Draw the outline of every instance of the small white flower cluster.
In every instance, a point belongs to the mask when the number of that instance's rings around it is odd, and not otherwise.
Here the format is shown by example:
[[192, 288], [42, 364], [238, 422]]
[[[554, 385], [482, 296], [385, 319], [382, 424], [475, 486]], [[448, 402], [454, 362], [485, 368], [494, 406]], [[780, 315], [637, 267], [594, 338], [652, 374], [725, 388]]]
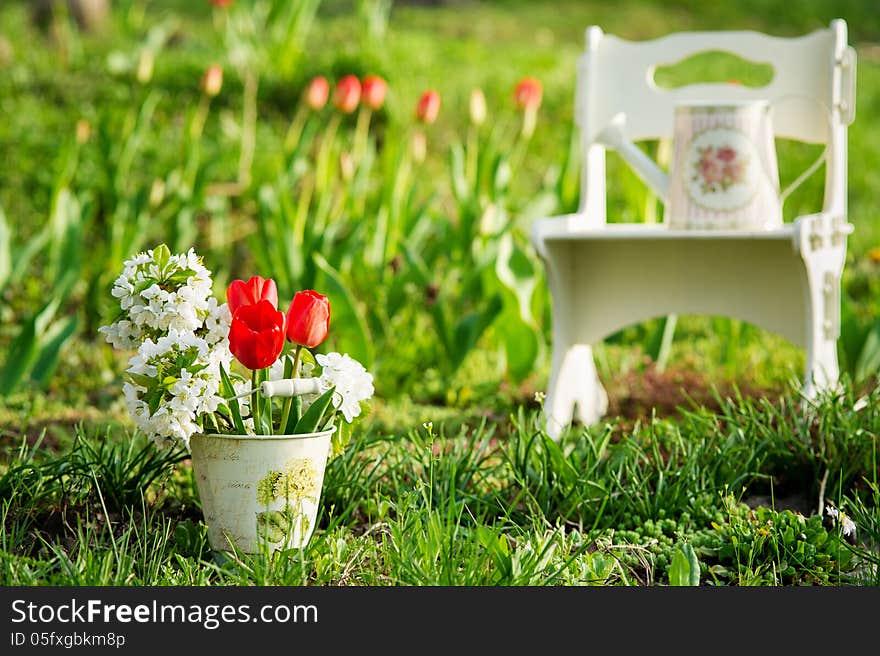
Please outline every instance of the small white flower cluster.
[[374, 391], [372, 374], [366, 371], [363, 365], [346, 354], [332, 352], [325, 355], [321, 354], [315, 356], [316, 360], [322, 369], [320, 378], [322, 390], [327, 390], [335, 386], [332, 402], [335, 408], [341, 411], [347, 421], [351, 423], [361, 412], [360, 403], [372, 397]]
[[206, 340], [194, 333], [172, 330], [155, 342], [148, 337], [129, 361], [129, 381], [123, 385], [123, 391], [131, 415], [141, 430], [148, 434], [161, 446], [170, 446], [179, 441], [187, 446], [191, 435], [201, 429], [196, 420], [200, 415], [215, 412], [223, 400], [218, 394], [220, 379], [220, 365], [228, 367], [231, 359], [228, 349], [212, 348]]
[[219, 396], [221, 379], [220, 366], [228, 370], [232, 357], [228, 344], [228, 334], [231, 317], [227, 306], [218, 304], [212, 296], [212, 276], [192, 249], [186, 254], [172, 256], [164, 246], [140, 254], [124, 263], [124, 273], [115, 281], [112, 294], [119, 299], [122, 315], [116, 322], [98, 329], [115, 348], [128, 349], [137, 348], [137, 353], [130, 359], [123, 391], [131, 416], [139, 428], [162, 447], [181, 443], [188, 448], [190, 435], [203, 429], [198, 420], [202, 415], [215, 412], [224, 399]]
[[114, 282], [111, 294], [119, 300], [122, 316], [110, 325], [99, 328], [109, 343], [120, 349], [135, 349], [147, 338], [157, 339], [170, 330], [196, 332], [206, 324], [209, 332], [222, 332], [208, 341], [214, 341], [227, 336], [215, 318], [218, 314], [218, 302], [212, 295], [212, 282], [210, 274], [192, 248], [186, 254], [166, 255], [157, 249], [141, 253], [124, 263], [123, 273]]
[[854, 536], [856, 532], [856, 524], [847, 515], [831, 505], [826, 507], [826, 514], [841, 526], [841, 530], [844, 537]]

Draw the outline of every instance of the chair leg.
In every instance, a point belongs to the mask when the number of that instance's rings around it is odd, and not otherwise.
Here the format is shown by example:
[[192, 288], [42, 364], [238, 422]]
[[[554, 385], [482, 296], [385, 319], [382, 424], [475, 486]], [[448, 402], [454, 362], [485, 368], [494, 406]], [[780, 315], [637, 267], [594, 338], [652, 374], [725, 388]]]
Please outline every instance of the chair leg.
[[811, 293], [812, 306], [808, 326], [808, 344], [803, 394], [808, 398], [814, 398], [819, 392], [836, 387], [839, 379], [839, 367], [837, 353], [837, 340], [839, 335], [840, 283], [839, 275], [829, 271], [822, 276], [820, 285], [812, 284]]
[[544, 406], [544, 414], [547, 433], [553, 440], [558, 440], [576, 412], [577, 417], [583, 424], [590, 424], [598, 421], [607, 410], [608, 402], [607, 393], [598, 378], [591, 347], [587, 345], [572, 345], [554, 355], [554, 361]]

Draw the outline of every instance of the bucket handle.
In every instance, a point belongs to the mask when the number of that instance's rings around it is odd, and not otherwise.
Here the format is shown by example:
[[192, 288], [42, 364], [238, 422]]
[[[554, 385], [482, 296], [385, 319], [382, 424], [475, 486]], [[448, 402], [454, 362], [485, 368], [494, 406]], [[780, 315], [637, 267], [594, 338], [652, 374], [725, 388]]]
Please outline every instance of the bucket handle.
[[[258, 388], [264, 397], [286, 397], [299, 396], [307, 394], [317, 394], [323, 391], [320, 378], [313, 377], [311, 378], [303, 378], [283, 379], [271, 381], [263, 381]], [[253, 389], [248, 391], [226, 399], [225, 400], [229, 401], [250, 396], [253, 392]]]

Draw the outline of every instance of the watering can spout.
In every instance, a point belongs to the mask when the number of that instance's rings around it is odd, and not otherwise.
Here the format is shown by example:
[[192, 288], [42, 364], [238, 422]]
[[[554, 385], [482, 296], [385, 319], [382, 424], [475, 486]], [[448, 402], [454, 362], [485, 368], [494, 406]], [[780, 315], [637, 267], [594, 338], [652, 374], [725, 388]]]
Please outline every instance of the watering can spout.
[[613, 117], [611, 121], [596, 137], [596, 141], [602, 145], [619, 153], [651, 190], [667, 204], [669, 193], [669, 178], [667, 174], [625, 135], [625, 114], [619, 113]]

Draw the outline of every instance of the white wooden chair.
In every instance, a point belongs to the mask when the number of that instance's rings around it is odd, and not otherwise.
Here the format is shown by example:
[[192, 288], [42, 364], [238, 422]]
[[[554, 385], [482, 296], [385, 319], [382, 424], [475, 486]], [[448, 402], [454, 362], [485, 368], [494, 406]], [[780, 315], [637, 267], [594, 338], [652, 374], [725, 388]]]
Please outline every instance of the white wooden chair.
[[[584, 164], [578, 213], [536, 220], [531, 239], [544, 262], [552, 299], [553, 339], [552, 368], [543, 412], [548, 434], [557, 440], [574, 415], [585, 424], [596, 422], [607, 410], [607, 395], [597, 376], [591, 346], [627, 325], [668, 314], [709, 314], [738, 318], [775, 332], [806, 349], [805, 396], [835, 385], [839, 374], [836, 345], [839, 334], [840, 283], [850, 225], [847, 221], [847, 127], [854, 119], [855, 50], [847, 46], [846, 22], [834, 19], [829, 27], [797, 38], [778, 38], [750, 31], [684, 32], [637, 43], [605, 34], [596, 25], [586, 29], [586, 52], [579, 58], [575, 115], [580, 131]], [[626, 112], [629, 136], [635, 140], [671, 137], [675, 102], [712, 99], [720, 102], [754, 99], [772, 100], [789, 95], [809, 96], [819, 103], [780, 104], [773, 120], [776, 136], [827, 145], [823, 210], [765, 232], [672, 229], [662, 224], [606, 223], [605, 149], [596, 138], [618, 112]], [[655, 68], [706, 51], [726, 51], [751, 61], [768, 62], [774, 67], [774, 78], [766, 87], [754, 88], [733, 84], [697, 84], [671, 89], [658, 88], [652, 79]]]

